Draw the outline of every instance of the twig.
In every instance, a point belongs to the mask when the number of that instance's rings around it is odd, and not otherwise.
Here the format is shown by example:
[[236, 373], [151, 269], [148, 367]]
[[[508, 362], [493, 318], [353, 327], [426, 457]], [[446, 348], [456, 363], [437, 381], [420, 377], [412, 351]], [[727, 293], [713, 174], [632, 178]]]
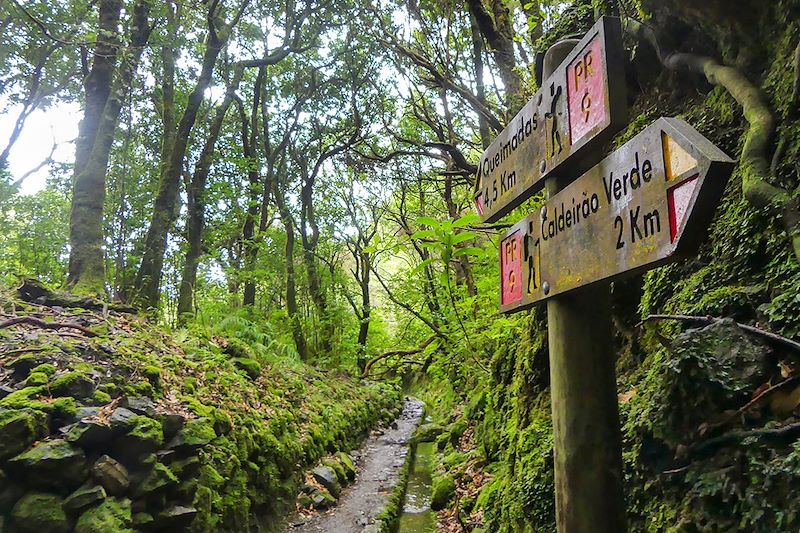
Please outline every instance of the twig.
[[709, 425], [707, 429], [715, 429], [724, 426], [747, 411], [762, 400], [766, 396], [778, 390], [800, 381], [800, 376], [793, 376], [763, 391], [750, 401], [735, 412], [721, 421], [712, 425]]
[[749, 437], [782, 438], [795, 436], [800, 433], [800, 423], [793, 423], [777, 428], [761, 429], [742, 431], [735, 431], [713, 438], [706, 440], [691, 446], [688, 453], [690, 457], [700, 455], [729, 444], [735, 443]]
[[20, 354], [25, 353], [34, 353], [46, 351], [48, 350], [44, 348], [21, 348], [23, 349], [8, 350], [10, 351], [0, 352], [0, 357], [4, 358], [8, 356]]
[[[794, 350], [800, 353], [800, 343], [785, 337], [750, 325], [734, 322], [740, 328], [750, 333], [770, 340], [783, 346]], [[710, 324], [718, 322], [724, 319], [708, 316], [670, 315], [654, 314], [647, 317], [640, 322], [636, 327], [640, 327], [645, 323], [654, 320], [673, 320], [689, 322], [696, 322], [704, 324]]]
[[95, 337], [99, 335], [97, 333], [85, 327], [75, 324], [48, 322], [27, 316], [25, 317], [18, 317], [7, 320], [0, 323], [0, 329], [20, 324], [27, 324], [39, 327], [45, 329], [57, 330], [63, 328], [70, 328], [80, 331], [89, 337]]

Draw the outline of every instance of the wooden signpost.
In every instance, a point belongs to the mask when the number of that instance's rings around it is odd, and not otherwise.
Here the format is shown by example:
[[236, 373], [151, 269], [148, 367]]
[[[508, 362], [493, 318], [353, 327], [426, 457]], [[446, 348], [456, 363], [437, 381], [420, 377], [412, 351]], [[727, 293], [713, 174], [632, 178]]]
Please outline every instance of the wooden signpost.
[[556, 172], [578, 174], [593, 164], [592, 157], [600, 146], [623, 126], [626, 120], [622, 39], [619, 20], [602, 16], [553, 73], [547, 76], [540, 89], [517, 114], [483, 154], [479, 163], [475, 201], [478, 212], [484, 221], [493, 222], [505, 215], [544, 186], [544, 179]]
[[663, 264], [695, 252], [703, 229], [708, 224], [733, 167], [732, 160], [684, 121], [672, 118], [661, 118], [548, 200], [539, 212], [533, 213], [512, 227], [501, 241], [501, 312], [519, 311], [548, 298], [599, 282], [606, 282]]
[[569, 41], [555, 44], [545, 56], [545, 84], [486, 151], [480, 160], [476, 204], [483, 221], [496, 221], [546, 185], [548, 196], [542, 208], [511, 227], [500, 241], [500, 311], [508, 314], [547, 300], [550, 391], [553, 416], [556, 519], [559, 533], [623, 533], [626, 529], [621, 448], [611, 321], [610, 281], [694, 253], [733, 168], [733, 161], [684, 121], [663, 117], [601, 161], [600, 145], [623, 125], [625, 100], [619, 20], [602, 17], [571, 50]]

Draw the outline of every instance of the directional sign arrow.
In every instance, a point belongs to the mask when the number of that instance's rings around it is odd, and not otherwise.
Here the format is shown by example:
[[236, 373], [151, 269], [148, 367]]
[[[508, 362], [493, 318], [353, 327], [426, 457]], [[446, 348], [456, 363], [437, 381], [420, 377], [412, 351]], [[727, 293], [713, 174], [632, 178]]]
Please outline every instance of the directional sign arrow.
[[539, 212], [530, 215], [512, 227], [501, 241], [500, 250], [501, 274], [501, 312], [511, 312], [523, 309], [550, 297], [601, 281], [610, 281], [624, 275], [643, 271], [696, 252], [734, 166], [734, 161], [684, 121], [674, 118], [660, 118], [546, 202]]

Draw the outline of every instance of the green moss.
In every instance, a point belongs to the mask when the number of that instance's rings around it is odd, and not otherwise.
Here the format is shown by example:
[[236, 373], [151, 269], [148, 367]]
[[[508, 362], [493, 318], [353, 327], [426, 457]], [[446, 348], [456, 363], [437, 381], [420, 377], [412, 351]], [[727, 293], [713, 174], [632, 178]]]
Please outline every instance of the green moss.
[[37, 372], [35, 371], [30, 373], [25, 381], [25, 386], [31, 387], [44, 385], [48, 383], [49, 379], [48, 375], [42, 372]]
[[48, 363], [44, 363], [37, 366], [31, 370], [32, 373], [39, 372], [46, 374], [48, 376], [52, 376], [56, 371], [56, 367], [52, 364]]
[[132, 521], [130, 500], [124, 499], [110, 498], [105, 500], [98, 506], [84, 512], [79, 518], [75, 526], [75, 533], [133, 533], [129, 527]]
[[15, 525], [22, 533], [40, 533], [44, 532], [55, 533], [66, 533], [71, 529], [69, 520], [62, 508], [62, 499], [56, 495], [50, 494], [33, 492], [25, 495], [16, 503], [11, 513]]
[[111, 396], [108, 393], [101, 390], [96, 390], [92, 398], [95, 403], [100, 404], [109, 404], [112, 400]]
[[162, 426], [160, 422], [146, 416], [137, 416], [132, 420], [133, 428], [127, 433], [127, 436], [142, 442], [152, 443], [155, 447], [160, 447], [164, 441]]
[[80, 398], [86, 398], [91, 396], [94, 391], [94, 381], [86, 374], [82, 372], [68, 372], [53, 379], [52, 383], [48, 386], [50, 393], [54, 396], [72, 396]]
[[431, 493], [431, 510], [438, 511], [444, 509], [455, 494], [456, 487], [454, 479], [449, 476], [444, 476], [442, 477], [435, 477], [432, 484]]
[[236, 367], [243, 371], [252, 379], [257, 379], [261, 373], [261, 366], [259, 362], [253, 359], [239, 358], [234, 358], [232, 361]]

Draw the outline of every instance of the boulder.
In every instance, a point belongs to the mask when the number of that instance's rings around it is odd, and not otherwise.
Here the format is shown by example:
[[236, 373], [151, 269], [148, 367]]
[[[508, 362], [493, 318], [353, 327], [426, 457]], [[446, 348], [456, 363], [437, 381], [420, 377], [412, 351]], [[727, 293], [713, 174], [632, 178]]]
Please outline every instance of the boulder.
[[22, 533], [68, 533], [71, 529], [71, 524], [66, 514], [62, 508], [62, 500], [57, 495], [34, 492], [25, 495], [15, 505], [11, 514], [16, 530]]
[[67, 396], [80, 399], [90, 398], [94, 394], [95, 385], [94, 381], [88, 376], [81, 372], [68, 372], [53, 379], [49, 386], [50, 393], [55, 397], [60, 397]]
[[312, 505], [316, 509], [326, 509], [336, 504], [336, 498], [331, 494], [325, 491], [318, 490], [310, 495]]
[[157, 462], [144, 480], [133, 490], [133, 496], [138, 497], [146, 496], [156, 492], [160, 492], [179, 483], [177, 478], [168, 467]]
[[415, 432], [414, 439], [417, 442], [434, 442], [438, 436], [444, 432], [444, 428], [438, 424], [432, 423], [427, 423], [419, 426]]
[[444, 509], [455, 494], [456, 487], [454, 479], [448, 475], [443, 477], [434, 479], [433, 482], [431, 492], [431, 502], [430, 506], [433, 511], [438, 511]]
[[257, 379], [260, 376], [262, 368], [259, 362], [253, 359], [245, 358], [234, 358], [232, 361], [237, 368], [243, 371], [253, 380]]
[[20, 453], [29, 447], [33, 442], [47, 434], [47, 418], [45, 414], [39, 411], [29, 410], [9, 411], [0, 412], [0, 461], [4, 460]]
[[92, 485], [94, 486], [84, 486], [76, 490], [65, 499], [63, 505], [64, 510], [70, 513], [76, 514], [81, 511], [104, 500], [107, 496], [106, 492], [102, 486]]
[[8, 479], [7, 475], [0, 469], [0, 517], [7, 511], [10, 510], [19, 498], [24, 494], [24, 490], [17, 484]]
[[61, 429], [67, 441], [84, 448], [91, 448], [108, 443], [113, 436], [113, 430], [110, 425], [102, 423], [98, 420], [89, 418], [83, 419], [71, 425]]
[[339, 451], [335, 455], [345, 471], [346, 476], [349, 481], [353, 481], [356, 476], [356, 471], [355, 466], [351, 457], [345, 452]]
[[315, 480], [328, 490], [331, 496], [337, 499], [341, 493], [341, 487], [336, 474], [333, 469], [327, 466], [321, 465], [312, 470], [312, 474]]
[[176, 413], [169, 413], [162, 416], [161, 420], [162, 422], [162, 429], [165, 439], [172, 439], [183, 427], [187, 419], [183, 415]]
[[145, 512], [138, 512], [133, 515], [132, 520], [132, 524], [134, 528], [141, 529], [150, 529], [154, 523], [154, 518], [152, 515]]
[[128, 409], [123, 407], [118, 407], [113, 411], [109, 417], [109, 423], [114, 430], [118, 432], [125, 432], [130, 430], [133, 426], [137, 415]]
[[124, 460], [126, 458], [135, 458], [152, 453], [159, 449], [163, 444], [164, 438], [161, 423], [153, 419], [146, 416], [137, 415], [132, 421], [133, 425], [131, 429], [115, 443], [115, 448], [119, 457]]
[[42, 362], [40, 358], [34, 355], [28, 354], [20, 356], [5, 364], [5, 367], [13, 371], [13, 378], [19, 381], [24, 380], [28, 376], [30, 372]]
[[130, 500], [124, 499], [109, 498], [105, 500], [99, 505], [84, 512], [77, 521], [74, 531], [76, 533], [106, 533], [117, 532], [122, 533], [128, 531], [132, 521]]
[[130, 480], [128, 472], [124, 466], [108, 455], [103, 455], [94, 464], [92, 468], [92, 476], [100, 483], [107, 493], [113, 496], [118, 496], [124, 494], [127, 490], [130, 484]]
[[193, 507], [178, 505], [174, 505], [166, 509], [159, 513], [154, 522], [154, 527], [162, 531], [180, 531], [188, 527], [194, 519], [197, 514], [197, 510]]
[[121, 407], [126, 408], [136, 414], [151, 417], [156, 417], [157, 414], [154, 402], [150, 398], [142, 396], [136, 396], [134, 397], [125, 397], [121, 400], [120, 405]]
[[64, 487], [73, 488], [79, 486], [84, 480], [87, 474], [87, 464], [84, 452], [63, 439], [56, 439], [41, 442], [26, 452], [15, 457], [9, 461], [9, 466], [24, 477], [27, 484], [37, 487], [54, 488], [60, 488]]
[[204, 419], [194, 419], [186, 422], [184, 426], [170, 442], [167, 448], [174, 449], [196, 449], [206, 445], [216, 438], [216, 434], [211, 423]]
[[340, 463], [337, 459], [331, 458], [323, 458], [321, 461], [321, 465], [327, 467], [331, 469], [335, 472], [338, 482], [342, 485], [346, 484], [348, 480], [345, 468]]

